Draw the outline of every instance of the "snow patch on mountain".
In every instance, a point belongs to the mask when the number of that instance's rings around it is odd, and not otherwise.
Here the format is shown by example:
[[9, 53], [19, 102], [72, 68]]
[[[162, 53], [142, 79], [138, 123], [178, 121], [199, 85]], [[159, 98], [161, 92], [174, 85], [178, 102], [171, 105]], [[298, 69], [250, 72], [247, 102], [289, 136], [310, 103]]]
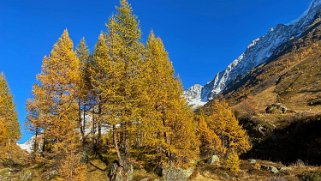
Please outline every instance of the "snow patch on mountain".
[[[320, 12], [321, 6], [321, 0], [313, 0], [308, 9], [300, 18], [286, 25], [282, 24], [277, 25], [275, 28], [271, 28], [269, 32], [265, 35], [252, 41], [245, 51], [236, 59], [223, 71], [216, 74], [215, 78], [200, 89], [190, 88], [191, 89], [186, 90], [184, 94], [188, 101], [191, 105], [200, 100], [202, 103], [207, 102], [211, 100], [218, 94], [225, 90], [228, 86], [232, 85], [234, 80], [243, 76], [250, 72], [254, 68], [259, 65], [266, 63], [266, 62], [281, 45], [289, 41], [294, 38], [298, 37], [307, 29], [309, 24], [313, 21], [316, 15]], [[201, 97], [194, 96], [195, 100], [190, 94], [197, 95], [201, 95]], [[199, 88], [201, 87], [198, 84], [197, 86]]]
[[32, 150], [34, 143], [34, 137], [31, 137], [29, 140], [22, 144], [18, 144], [17, 142], [17, 144], [21, 149], [27, 151], [29, 153], [33, 152], [32, 151]]
[[201, 91], [203, 88], [204, 87], [198, 84], [197, 84], [193, 86], [188, 89], [189, 90], [184, 91], [184, 96], [187, 100], [189, 104], [190, 105], [194, 108], [196, 108], [202, 106], [206, 104], [206, 102], [202, 101], [202, 95]]

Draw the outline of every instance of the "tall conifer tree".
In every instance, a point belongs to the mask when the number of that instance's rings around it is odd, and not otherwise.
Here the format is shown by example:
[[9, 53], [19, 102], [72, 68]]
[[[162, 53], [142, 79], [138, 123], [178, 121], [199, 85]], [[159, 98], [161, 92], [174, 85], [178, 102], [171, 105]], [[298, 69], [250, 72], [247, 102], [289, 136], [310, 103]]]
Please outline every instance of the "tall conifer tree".
[[[102, 124], [107, 123], [105, 118], [107, 113], [111, 111], [105, 108], [108, 106], [108, 102], [111, 91], [110, 76], [111, 73], [110, 66], [111, 59], [109, 53], [109, 49], [107, 45], [105, 34], [101, 33], [96, 44], [92, 58], [92, 61], [90, 62], [89, 71], [90, 79], [95, 105], [92, 109], [93, 114], [92, 115], [92, 138], [94, 146], [94, 149], [96, 149], [97, 144], [100, 142]], [[95, 130], [98, 130], [97, 134]]]
[[[79, 108], [77, 100], [80, 93], [79, 89], [80, 83], [80, 63], [73, 49], [73, 43], [69, 37], [67, 30], [66, 29], [62, 35], [54, 46], [49, 57], [44, 58], [42, 67], [42, 71], [37, 77], [39, 84], [36, 84], [33, 89], [34, 99], [33, 101], [29, 101], [28, 106], [29, 112], [37, 111], [37, 116], [29, 116], [31, 123], [35, 126], [39, 126], [43, 134], [43, 150], [46, 159], [52, 160], [54, 164], [59, 166], [59, 172], [63, 177], [66, 172], [65, 161], [72, 158], [77, 160], [73, 161], [79, 163], [79, 158], [77, 154], [80, 139], [76, 130], [79, 119]], [[67, 168], [68, 178], [72, 180], [76, 174], [78, 167], [74, 167], [74, 164]], [[79, 166], [81, 164], [75, 164]]]
[[[239, 155], [249, 150], [251, 147], [249, 140], [249, 137], [246, 132], [239, 123], [232, 110], [227, 103], [223, 101], [216, 100], [211, 103], [209, 108], [205, 109], [207, 115], [206, 119], [208, 128], [216, 134], [220, 139], [221, 146], [216, 145], [214, 150], [216, 150], [216, 154], [220, 154], [221, 156], [226, 158], [225, 167], [234, 171], [238, 171], [239, 162], [238, 155]], [[205, 151], [204, 149], [201, 151]]]
[[20, 129], [17, 114], [15, 109], [15, 105], [13, 101], [13, 97], [10, 92], [7, 82], [3, 74], [1, 72], [0, 75], [0, 148], [3, 152], [4, 149], [8, 157], [10, 160], [12, 150], [12, 146], [16, 144], [16, 142], [20, 137]]
[[204, 115], [202, 111], [201, 111], [199, 115], [196, 115], [196, 119], [198, 122], [198, 134], [201, 142], [200, 149], [200, 153], [202, 157], [209, 157], [215, 154], [221, 153], [223, 148], [222, 147], [221, 139], [219, 137], [213, 130], [210, 126], [211, 126], [212, 122], [211, 122], [206, 118], [208, 117]]
[[[111, 84], [114, 90], [113, 93], [112, 103], [110, 105], [111, 109], [113, 110], [111, 114], [113, 118], [109, 119], [113, 121], [114, 129], [114, 133], [120, 135], [120, 140], [115, 140], [119, 137], [115, 135], [114, 139], [115, 144], [119, 143], [121, 150], [127, 157], [130, 149], [137, 144], [136, 135], [137, 137], [137, 125], [139, 125], [141, 121], [143, 106], [141, 105], [143, 101], [143, 84], [141, 71], [143, 70], [143, 55], [144, 45], [140, 42], [141, 34], [138, 22], [132, 11], [132, 8], [126, 0], [121, 0], [120, 5], [117, 9], [117, 14], [111, 18], [107, 26], [109, 30], [107, 37], [108, 46], [110, 47], [110, 57], [114, 68], [117, 67], [118, 72], [112, 71], [114, 81], [116, 78], [119, 82], [115, 81]], [[119, 128], [114, 126], [119, 124]]]
[[149, 97], [149, 108], [146, 114], [151, 116], [144, 123], [145, 139], [148, 145], [156, 146], [166, 155], [168, 160], [179, 166], [185, 165], [184, 161], [190, 159], [195, 159], [198, 154], [198, 140], [196, 136], [196, 126], [193, 120], [193, 113], [182, 96], [183, 89], [180, 82], [177, 77], [175, 77], [173, 68], [163, 44], [160, 38], [156, 38], [154, 34], [151, 33], [148, 40], [146, 50], [146, 65], [145, 67], [147, 84], [150, 84], [146, 87]]
[[78, 58], [80, 62], [80, 83], [79, 90], [80, 90], [78, 98], [79, 106], [79, 126], [81, 134], [82, 143], [85, 144], [86, 140], [85, 139], [87, 111], [90, 109], [90, 105], [91, 95], [90, 96], [91, 91], [91, 87], [89, 75], [90, 56], [90, 52], [88, 47], [86, 44], [85, 38], [82, 38], [82, 39], [76, 49], [76, 53]]

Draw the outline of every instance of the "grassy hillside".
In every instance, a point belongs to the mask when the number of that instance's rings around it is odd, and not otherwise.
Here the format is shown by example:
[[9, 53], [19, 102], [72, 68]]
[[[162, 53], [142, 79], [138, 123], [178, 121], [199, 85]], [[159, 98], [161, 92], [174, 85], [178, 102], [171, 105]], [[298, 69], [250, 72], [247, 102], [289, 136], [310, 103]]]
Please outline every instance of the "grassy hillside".
[[301, 38], [294, 39], [289, 43], [282, 45], [268, 63], [259, 66], [242, 78], [237, 80], [224, 92], [224, 96], [237, 110], [242, 111], [242, 109], [251, 109], [257, 113], [264, 113], [265, 108], [270, 104], [278, 102], [282, 103], [295, 112], [304, 112], [308, 111], [317, 113], [321, 111], [320, 107], [317, 103], [312, 106], [308, 104], [321, 98], [321, 44], [320, 40], [321, 36], [321, 30], [320, 19], [317, 20], [311, 24], [311, 29], [304, 33]]
[[[232, 106], [237, 116], [250, 135], [253, 146], [252, 150], [243, 155], [243, 159], [254, 158], [287, 164], [295, 164], [298, 160], [310, 165], [320, 165], [321, 153], [319, 149], [321, 146], [321, 116], [321, 24], [320, 13], [315, 21], [310, 24], [310, 28], [298, 38], [293, 37], [291, 41], [279, 47], [272, 57], [268, 62], [257, 67], [248, 74], [234, 81], [221, 96]], [[286, 114], [279, 111], [267, 114], [266, 109], [270, 106], [277, 103], [281, 103], [281, 105], [287, 108]], [[210, 107], [211, 103], [209, 103], [205, 106], [205, 110]]]

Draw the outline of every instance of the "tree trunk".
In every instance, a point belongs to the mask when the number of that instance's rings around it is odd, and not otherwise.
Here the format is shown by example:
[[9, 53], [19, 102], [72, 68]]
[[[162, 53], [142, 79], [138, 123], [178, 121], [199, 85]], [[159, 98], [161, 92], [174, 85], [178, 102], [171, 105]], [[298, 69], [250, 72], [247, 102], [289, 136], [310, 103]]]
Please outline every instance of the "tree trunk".
[[42, 156], [44, 156], [46, 145], [46, 141], [45, 134], [43, 134], [43, 138], [42, 151]]
[[95, 154], [96, 152], [96, 139], [95, 141], [96, 133], [96, 127], [95, 120], [96, 122], [95, 117], [94, 113], [95, 115], [95, 113], [94, 112], [92, 119], [92, 132], [91, 130], [92, 134], [92, 148]]
[[33, 153], [32, 157], [33, 161], [36, 161], [36, 156], [37, 152], [38, 148], [37, 150], [38, 146], [37, 144], [38, 134], [38, 128], [36, 128], [35, 132], [35, 136], [33, 148], [33, 151], [32, 155]]
[[98, 133], [97, 140], [100, 145], [101, 139], [101, 122], [99, 119], [98, 124]]
[[113, 138], [114, 146], [116, 150], [118, 161], [120, 166], [123, 166], [123, 162], [120, 152], [118, 145], [117, 136], [116, 132], [115, 125], [113, 125]]
[[86, 133], [86, 105], [84, 105], [83, 116], [82, 131], [83, 129], [82, 134], [82, 140], [83, 138], [82, 142], [84, 146], [86, 142], [85, 131]]
[[81, 100], [78, 104], [79, 108], [79, 125], [81, 136], [82, 143], [84, 143], [83, 139], [84, 141], [84, 136], [83, 123], [83, 119], [85, 118], [82, 118], [81, 107], [81, 102], [80, 104]]
[[115, 125], [113, 125], [113, 138], [114, 146], [116, 150], [118, 161], [116, 161], [114, 162], [109, 174], [109, 177], [111, 181], [126, 181], [133, 180], [133, 171], [134, 173], [133, 167], [127, 160], [123, 160], [123, 159], [121, 156], [120, 151], [118, 145], [117, 135], [115, 127]]

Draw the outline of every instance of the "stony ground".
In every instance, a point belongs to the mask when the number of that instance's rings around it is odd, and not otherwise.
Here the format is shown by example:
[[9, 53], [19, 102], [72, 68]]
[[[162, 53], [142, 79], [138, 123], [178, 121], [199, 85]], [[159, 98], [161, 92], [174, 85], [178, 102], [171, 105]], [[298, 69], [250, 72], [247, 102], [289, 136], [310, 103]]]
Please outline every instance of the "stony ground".
[[[194, 181], [317, 181], [321, 180], [321, 167], [312, 166], [308, 166], [299, 160], [296, 164], [286, 166], [280, 163], [276, 163], [265, 161], [250, 159], [241, 161], [241, 170], [237, 173], [232, 173], [226, 170], [217, 162], [211, 165], [206, 163], [200, 163], [194, 171], [189, 180]], [[20, 169], [14, 168], [4, 168], [0, 169], [0, 181], [38, 181], [49, 180], [51, 176], [43, 177], [39, 176], [42, 169], [37, 164], [29, 167]], [[103, 181], [107, 181], [107, 172], [99, 169], [93, 166], [88, 165], [88, 180]], [[156, 176], [155, 174], [149, 173], [143, 170], [135, 170], [134, 176], [134, 180], [141, 181], [160, 181], [164, 179]], [[99, 161], [95, 161], [96, 166], [104, 166]]]
[[225, 170], [219, 165], [209, 165], [205, 164], [199, 165], [197, 169], [192, 176], [190, 180], [197, 181], [257, 181], [316, 181], [321, 180], [321, 167], [309, 166], [305, 165], [303, 162], [299, 161], [295, 164], [290, 165], [286, 166], [280, 163], [276, 163], [265, 161], [251, 159], [241, 161], [241, 169], [239, 173], [232, 173]]

